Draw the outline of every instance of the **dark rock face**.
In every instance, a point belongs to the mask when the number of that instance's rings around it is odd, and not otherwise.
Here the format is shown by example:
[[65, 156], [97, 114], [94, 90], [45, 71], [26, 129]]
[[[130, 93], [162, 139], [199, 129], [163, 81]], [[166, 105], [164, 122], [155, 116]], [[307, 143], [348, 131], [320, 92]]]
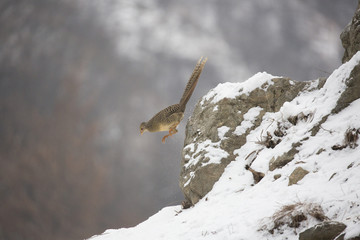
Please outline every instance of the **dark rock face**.
[[346, 227], [346, 225], [342, 223], [333, 221], [327, 221], [322, 223], [321, 223], [314, 226], [304, 231], [299, 234], [299, 240], [333, 240], [339, 235], [343, 232]]
[[[337, 113], [339, 112], [346, 107], [352, 102], [355, 100], [360, 98], [360, 67], [358, 64], [352, 71], [350, 75], [350, 76], [346, 82], [347, 87], [345, 91], [342, 94], [338, 101], [336, 106], [333, 110], [333, 113]], [[358, 31], [360, 34], [360, 25], [358, 27]], [[360, 8], [358, 11], [360, 17]], [[360, 42], [360, 36], [359, 38], [359, 44]], [[359, 18], [359, 22], [360, 24], [360, 19]]]
[[358, 6], [358, 7], [352, 20], [345, 28], [340, 37], [342, 42], [342, 44], [345, 49], [344, 55], [342, 59], [343, 64], [344, 63], [350, 60], [353, 55], [360, 50], [360, 0]]
[[[182, 156], [182, 168], [180, 176], [180, 186], [188, 202], [195, 204], [211, 190], [215, 182], [219, 179], [227, 165], [235, 159], [234, 150], [239, 148], [246, 143], [246, 137], [252, 129], [258, 127], [261, 123], [263, 115], [267, 112], [274, 112], [278, 111], [286, 101], [290, 101], [297, 96], [300, 91], [306, 89], [312, 82], [298, 82], [285, 78], [273, 78], [271, 85], [265, 84], [260, 87], [255, 89], [247, 94], [241, 94], [241, 89], [238, 96], [234, 98], [224, 98], [217, 102], [212, 101], [214, 97], [207, 99], [203, 98], [196, 106], [193, 113], [186, 126], [186, 134]], [[258, 115], [250, 127], [240, 133], [235, 131], [236, 127], [241, 125], [245, 118], [244, 115], [254, 109], [258, 111]], [[216, 163], [209, 162], [210, 158], [208, 148], [215, 149], [219, 161]], [[323, 86], [324, 80], [318, 80], [318, 87]], [[221, 127], [223, 130], [224, 137], [219, 137]]]

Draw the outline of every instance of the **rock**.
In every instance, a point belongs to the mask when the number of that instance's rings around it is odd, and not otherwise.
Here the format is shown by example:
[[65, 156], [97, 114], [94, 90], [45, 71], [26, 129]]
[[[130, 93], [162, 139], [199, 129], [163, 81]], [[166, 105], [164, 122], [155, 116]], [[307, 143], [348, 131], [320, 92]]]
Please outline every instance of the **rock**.
[[326, 150], [324, 148], [320, 148], [317, 152], [316, 155], [318, 155], [322, 153], [322, 152]]
[[[346, 26], [340, 37], [342, 42], [342, 44], [345, 50], [344, 55], [342, 61], [344, 63], [350, 60], [360, 49], [360, 0], [359, 1], [358, 6], [356, 11], [351, 22]], [[354, 68], [349, 77], [346, 83], [347, 89], [342, 94], [339, 100], [338, 100], [336, 108], [333, 111], [333, 113], [338, 113], [344, 108], [348, 106], [351, 102], [359, 98], [360, 98], [360, 67], [359, 65]]]
[[298, 182], [306, 176], [309, 172], [309, 171], [302, 169], [304, 168], [298, 167], [291, 173], [291, 175], [289, 177], [289, 182], [288, 184], [289, 186], [297, 183]]
[[[344, 240], [345, 233], [344, 233], [340, 235], [334, 240]], [[348, 240], [349, 240], [349, 239], [348, 238]]]
[[[351, 72], [350, 76], [349, 77], [345, 83], [346, 83], [346, 89], [341, 95], [337, 102], [337, 106], [333, 109], [332, 113], [337, 113], [348, 106], [349, 104], [355, 100], [360, 98], [360, 65], [357, 65]], [[358, 11], [360, 15], [360, 8]], [[359, 33], [359, 42], [360, 40], [360, 35]], [[360, 25], [359, 24], [359, 29], [360, 29]]]
[[333, 221], [325, 221], [310, 228], [304, 231], [299, 234], [299, 240], [333, 240], [343, 232], [346, 227], [346, 225], [342, 223]]
[[224, 170], [223, 164], [211, 164], [204, 167], [199, 167], [193, 177], [189, 181], [186, 186], [185, 182], [182, 189], [187, 201], [193, 205], [199, 201], [202, 197], [212, 189], [213, 185], [219, 178], [222, 174]]
[[[224, 98], [216, 102], [212, 102], [214, 96], [209, 99], [204, 98], [199, 101], [196, 106], [191, 117], [188, 121], [186, 126], [184, 146], [182, 153], [182, 167], [179, 184], [185, 196], [186, 200], [194, 204], [196, 203], [209, 192], [214, 184], [221, 176], [225, 168], [231, 161], [235, 160], [234, 150], [238, 149], [246, 143], [246, 138], [250, 131], [260, 125], [263, 115], [267, 112], [271, 112], [278, 111], [286, 101], [290, 101], [297, 96], [299, 92], [312, 84], [312, 82], [299, 82], [293, 81], [287, 78], [274, 78], [270, 80], [274, 83], [270, 85], [262, 84], [264, 85], [255, 89], [248, 94], [242, 94], [240, 89], [239, 94], [236, 98]], [[257, 108], [259, 112], [251, 127], [247, 128], [243, 133], [234, 133], [236, 127], [241, 125], [245, 115], [251, 108]], [[209, 147], [219, 152], [217, 163], [209, 163], [209, 157], [207, 157]], [[219, 127], [226, 131], [223, 132], [225, 137], [219, 137]], [[319, 79], [318, 86], [322, 86], [324, 81]], [[289, 152], [293, 155], [298, 151], [295, 149]], [[292, 158], [289, 155], [287, 159]]]
[[294, 155], [299, 152], [298, 151], [294, 146], [291, 150], [276, 158], [272, 158], [269, 163], [269, 170], [272, 171], [278, 168], [281, 168], [294, 159]]
[[[358, 236], [347, 239], [345, 240], [360, 240], [360, 235], [358, 235]], [[341, 240], [340, 238], [339, 240]]]
[[[277, 78], [265, 73], [258, 73], [260, 76], [254, 76], [254, 89], [250, 91], [243, 90], [241, 86], [230, 83], [219, 84], [219, 86], [211, 91], [197, 103], [192, 114], [187, 123], [185, 133], [184, 147], [182, 153], [182, 158], [179, 185], [184, 194], [187, 201], [193, 205], [207, 194], [223, 173], [227, 165], [236, 158], [234, 150], [239, 149], [246, 143], [248, 134], [260, 125], [264, 114], [268, 112], [278, 112], [285, 102], [289, 102], [297, 96], [300, 91], [311, 91], [323, 87], [327, 79], [319, 79], [315, 81], [301, 82], [293, 81], [287, 78]], [[311, 136], [315, 136], [323, 124], [330, 115], [338, 112], [345, 108], [353, 101], [360, 97], [360, 65], [358, 65], [352, 71], [346, 83], [346, 89], [338, 100], [335, 108], [314, 125], [311, 131]], [[281, 168], [293, 160], [298, 148], [305, 139], [294, 143], [290, 149], [281, 155], [270, 160], [269, 167], [270, 171]], [[287, 132], [279, 131], [271, 133], [264, 131], [255, 143], [268, 148], [276, 148]], [[312, 113], [300, 113], [285, 120], [296, 125], [312, 120]], [[296, 180], [289, 180], [289, 185], [294, 184], [306, 175], [290, 176]], [[231, 92], [231, 96], [227, 97], [216, 90], [218, 88], [225, 93]], [[250, 154], [252, 162], [256, 159], [256, 154]], [[250, 112], [251, 121], [246, 119], [246, 114]], [[255, 81], [259, 79], [267, 79], [260, 83]], [[304, 174], [304, 172], [295, 172], [292, 174]]]
[[350, 60], [353, 55], [360, 50], [360, 30], [359, 32], [360, 24], [360, 0], [358, 6], [358, 7], [351, 22], [346, 26], [343, 32], [342, 32], [340, 36], [342, 43], [343, 46], [345, 50], [342, 60], [343, 64], [344, 63]]
[[256, 184], [262, 180], [263, 177], [264, 179], [265, 174], [261, 172], [259, 172], [251, 168], [251, 167], [247, 165], [246, 164], [245, 169], [250, 171], [252, 173], [254, 180], [255, 184]]
[[281, 176], [281, 174], [276, 174], [272, 177], [274, 177], [274, 180], [276, 180], [280, 178]]
[[183, 209], [187, 209], [191, 207], [192, 205], [189, 201], [185, 200], [184, 201], [183, 200], [181, 204], [182, 208]]

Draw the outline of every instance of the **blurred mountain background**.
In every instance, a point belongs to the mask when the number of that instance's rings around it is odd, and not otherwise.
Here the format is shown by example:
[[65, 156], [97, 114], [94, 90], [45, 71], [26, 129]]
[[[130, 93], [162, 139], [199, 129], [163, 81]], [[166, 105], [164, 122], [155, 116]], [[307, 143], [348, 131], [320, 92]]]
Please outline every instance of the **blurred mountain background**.
[[[165, 206], [180, 204], [183, 199], [178, 184], [185, 123], [198, 99], [219, 83], [243, 81], [260, 70], [298, 80], [308, 80], [326, 76], [340, 64], [343, 52], [339, 35], [352, 17], [357, 5], [357, 0], [266, 0], [194, 0], [177, 1], [173, 0], [1, 0], [0, 6], [0, 239], [82, 239], [101, 232], [106, 229], [134, 226]], [[195, 64], [201, 55], [209, 59], [192, 98], [188, 104], [186, 115], [178, 133], [162, 144], [161, 139], [165, 133], [139, 134], [139, 124], [163, 108], [178, 101]]]

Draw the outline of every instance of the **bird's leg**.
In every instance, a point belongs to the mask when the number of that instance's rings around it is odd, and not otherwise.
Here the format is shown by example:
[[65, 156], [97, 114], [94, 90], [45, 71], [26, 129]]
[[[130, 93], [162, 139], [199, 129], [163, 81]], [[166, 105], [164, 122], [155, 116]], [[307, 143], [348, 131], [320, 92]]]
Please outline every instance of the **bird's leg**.
[[179, 123], [177, 123], [177, 124], [169, 129], [169, 134], [164, 136], [162, 139], [162, 142], [165, 143], [165, 139], [168, 137], [173, 135], [177, 133], [178, 131], [176, 128]]
[[170, 131], [172, 130], [169, 130], [169, 134], [164, 136], [162, 139], [162, 142], [165, 143], [165, 139], [170, 136], [171, 136]]
[[170, 135], [166, 135], [162, 138], [162, 142], [165, 143], [165, 139]]

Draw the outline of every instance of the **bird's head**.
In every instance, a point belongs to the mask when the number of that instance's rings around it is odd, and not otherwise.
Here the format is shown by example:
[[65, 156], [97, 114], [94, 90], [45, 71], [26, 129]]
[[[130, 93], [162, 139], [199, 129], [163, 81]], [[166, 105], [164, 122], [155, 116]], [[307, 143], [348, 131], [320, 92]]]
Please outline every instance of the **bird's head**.
[[140, 125], [140, 130], [141, 136], [146, 130], [147, 132], [146, 123], [147, 122], [142, 122]]

